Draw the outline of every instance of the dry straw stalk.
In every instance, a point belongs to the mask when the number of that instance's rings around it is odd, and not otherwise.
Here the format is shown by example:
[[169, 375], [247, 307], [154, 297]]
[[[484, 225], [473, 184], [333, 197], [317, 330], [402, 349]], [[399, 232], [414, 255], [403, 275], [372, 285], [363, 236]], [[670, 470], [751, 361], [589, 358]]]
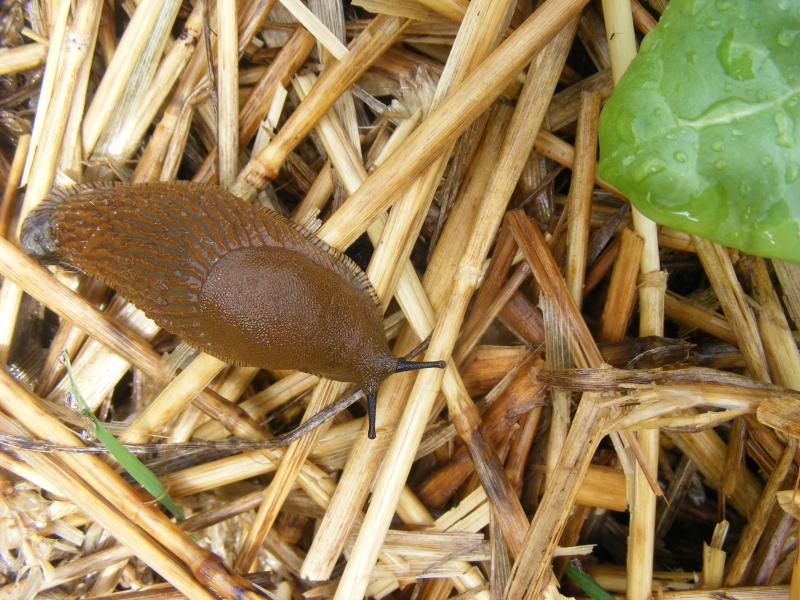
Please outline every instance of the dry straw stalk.
[[[0, 520], [12, 515], [2, 549], [19, 579], [0, 586], [0, 599], [26, 594], [111, 594], [127, 585], [147, 585], [158, 573], [167, 583], [129, 593], [144, 597], [256, 597], [255, 580], [279, 597], [399, 597], [556, 598], [579, 594], [561, 579], [565, 557], [588, 552], [579, 536], [595, 535], [627, 568], [605, 566], [601, 553], [576, 559], [610, 592], [631, 597], [787, 597], [794, 565], [794, 484], [800, 363], [795, 330], [800, 314], [796, 266], [740, 255], [629, 213], [624, 197], [595, 174], [598, 111], [635, 52], [635, 31], [650, 31], [665, 2], [565, 0], [519, 3], [453, 0], [360, 0], [345, 8], [339, 0], [247, 0], [237, 3], [106, 3], [58, 0], [30, 5], [28, 31], [0, 51], [0, 77], [13, 93], [3, 100], [0, 171], [3, 188], [0, 251], [0, 355], [20, 381], [0, 372], [0, 462], [5, 500]], [[303, 373], [228, 366], [207, 354], [162, 356], [176, 341], [121, 296], [82, 275], [47, 272], [18, 251], [14, 226], [58, 184], [103, 179], [154, 181], [179, 178], [221, 183], [243, 198], [294, 217], [339, 250], [372, 246], [367, 274], [378, 293], [394, 355], [407, 355], [429, 337], [425, 358], [447, 360], [447, 369], [392, 376], [379, 388], [378, 439], [369, 441], [358, 405], [326, 420], [316, 414], [343, 394], [342, 384]], [[67, 348], [83, 395], [112, 430], [152, 462], [167, 490], [194, 515], [181, 525], [169, 522], [145, 494], [123, 480], [103, 457], [65, 451], [84, 447], [75, 433], [86, 425], [61, 404], [71, 389], [57, 357]], [[664, 547], [688, 552], [704, 575], [653, 572]], [[678, 536], [676, 524], [718, 525], [714, 537]], [[100, 529], [107, 529], [119, 544], [98, 550]], [[664, 339], [664, 315], [675, 325], [678, 339]], [[215, 542], [232, 570], [203, 548]], [[285, 437], [301, 421], [323, 426]], [[699, 277], [701, 266], [712, 288], [689, 289]], [[650, 489], [662, 484], [668, 502], [656, 502]], [[668, 293], [661, 260], [676, 276]], [[36, 103], [31, 135], [19, 137]], [[630, 337], [638, 298], [638, 339]], [[0, 39], [13, 29], [1, 14]], [[698, 484], [714, 494], [698, 502]]]

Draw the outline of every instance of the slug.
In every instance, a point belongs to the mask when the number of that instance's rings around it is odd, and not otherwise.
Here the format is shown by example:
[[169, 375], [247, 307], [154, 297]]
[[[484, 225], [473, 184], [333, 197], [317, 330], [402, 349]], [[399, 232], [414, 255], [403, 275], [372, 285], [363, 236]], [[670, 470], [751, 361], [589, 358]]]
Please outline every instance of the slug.
[[21, 248], [44, 264], [56, 264], [84, 272], [115, 288], [168, 332], [174, 333], [196, 348], [232, 364], [278, 369], [295, 369], [334, 380], [358, 383], [367, 395], [369, 438], [375, 438], [376, 393], [381, 380], [393, 373], [432, 367], [444, 368], [444, 361], [414, 362], [392, 356], [384, 333], [377, 296], [367, 277], [353, 261], [300, 226], [267, 209], [259, 209], [218, 187], [184, 182], [83, 185], [52, 192], [25, 220], [21, 232]]

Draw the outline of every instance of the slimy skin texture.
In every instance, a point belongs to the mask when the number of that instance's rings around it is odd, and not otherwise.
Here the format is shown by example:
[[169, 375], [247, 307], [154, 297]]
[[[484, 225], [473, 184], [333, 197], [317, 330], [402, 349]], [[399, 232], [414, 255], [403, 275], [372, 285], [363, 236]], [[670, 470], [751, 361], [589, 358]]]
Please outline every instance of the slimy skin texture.
[[443, 363], [408, 362], [391, 355], [384, 333], [376, 295], [365, 274], [350, 259], [300, 227], [273, 212], [257, 208], [218, 187], [176, 182], [133, 185], [80, 186], [53, 193], [23, 223], [21, 242], [23, 249], [43, 262], [77, 268], [116, 289], [162, 327], [184, 339], [188, 343], [227, 362], [277, 369], [296, 369], [339, 381], [359, 383], [368, 395], [370, 437], [374, 437], [374, 402], [379, 383], [390, 373], [428, 367], [444, 367]]
[[[250, 361], [275, 368], [293, 368], [341, 381], [358, 381], [370, 388], [377, 385], [382, 378], [396, 370], [396, 360], [390, 354], [377, 311], [369, 296], [351, 286], [343, 285], [335, 273], [294, 252], [280, 248], [257, 247], [229, 252], [215, 264], [203, 286], [199, 298], [199, 311], [207, 337], [213, 337], [215, 349], [242, 362]], [[265, 269], [270, 272], [270, 277], [263, 277]], [[344, 332], [357, 332], [354, 337]]]

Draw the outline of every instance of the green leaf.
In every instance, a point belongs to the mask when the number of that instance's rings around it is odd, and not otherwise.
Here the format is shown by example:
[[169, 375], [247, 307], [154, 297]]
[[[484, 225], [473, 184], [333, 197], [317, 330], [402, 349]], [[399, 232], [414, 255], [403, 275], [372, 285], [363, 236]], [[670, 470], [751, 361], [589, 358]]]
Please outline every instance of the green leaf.
[[70, 383], [70, 392], [76, 403], [81, 415], [91, 420], [95, 428], [95, 434], [98, 440], [120, 464], [124, 470], [157, 500], [162, 503], [179, 522], [184, 518], [182, 510], [167, 493], [166, 489], [154, 473], [137, 458], [104, 427], [91, 410], [81, 393], [75, 380], [68, 354], [65, 350], [61, 356], [67, 372]]
[[671, 0], [657, 27], [644, 39], [639, 52], [604, 108], [600, 121], [600, 176], [619, 188], [643, 214], [660, 223], [757, 255], [800, 262], [800, 38], [800, 0]]

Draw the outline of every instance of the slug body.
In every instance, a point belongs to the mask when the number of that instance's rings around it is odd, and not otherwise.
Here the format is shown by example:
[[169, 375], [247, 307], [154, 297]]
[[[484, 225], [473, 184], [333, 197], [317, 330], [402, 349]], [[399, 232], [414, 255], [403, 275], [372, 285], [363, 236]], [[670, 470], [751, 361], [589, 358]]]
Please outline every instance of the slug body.
[[358, 382], [367, 394], [370, 420], [369, 437], [374, 437], [375, 395], [380, 381], [393, 372], [429, 367], [444, 367], [443, 363], [408, 362], [390, 354], [375, 293], [365, 274], [348, 258], [312, 234], [271, 211], [257, 208], [215, 186], [175, 182], [133, 185], [81, 186], [55, 192], [30, 214], [22, 226], [21, 243], [24, 251], [43, 262], [76, 268], [99, 279], [120, 292], [157, 323], [195, 347], [230, 363], [277, 369], [296, 369], [334, 380]]

